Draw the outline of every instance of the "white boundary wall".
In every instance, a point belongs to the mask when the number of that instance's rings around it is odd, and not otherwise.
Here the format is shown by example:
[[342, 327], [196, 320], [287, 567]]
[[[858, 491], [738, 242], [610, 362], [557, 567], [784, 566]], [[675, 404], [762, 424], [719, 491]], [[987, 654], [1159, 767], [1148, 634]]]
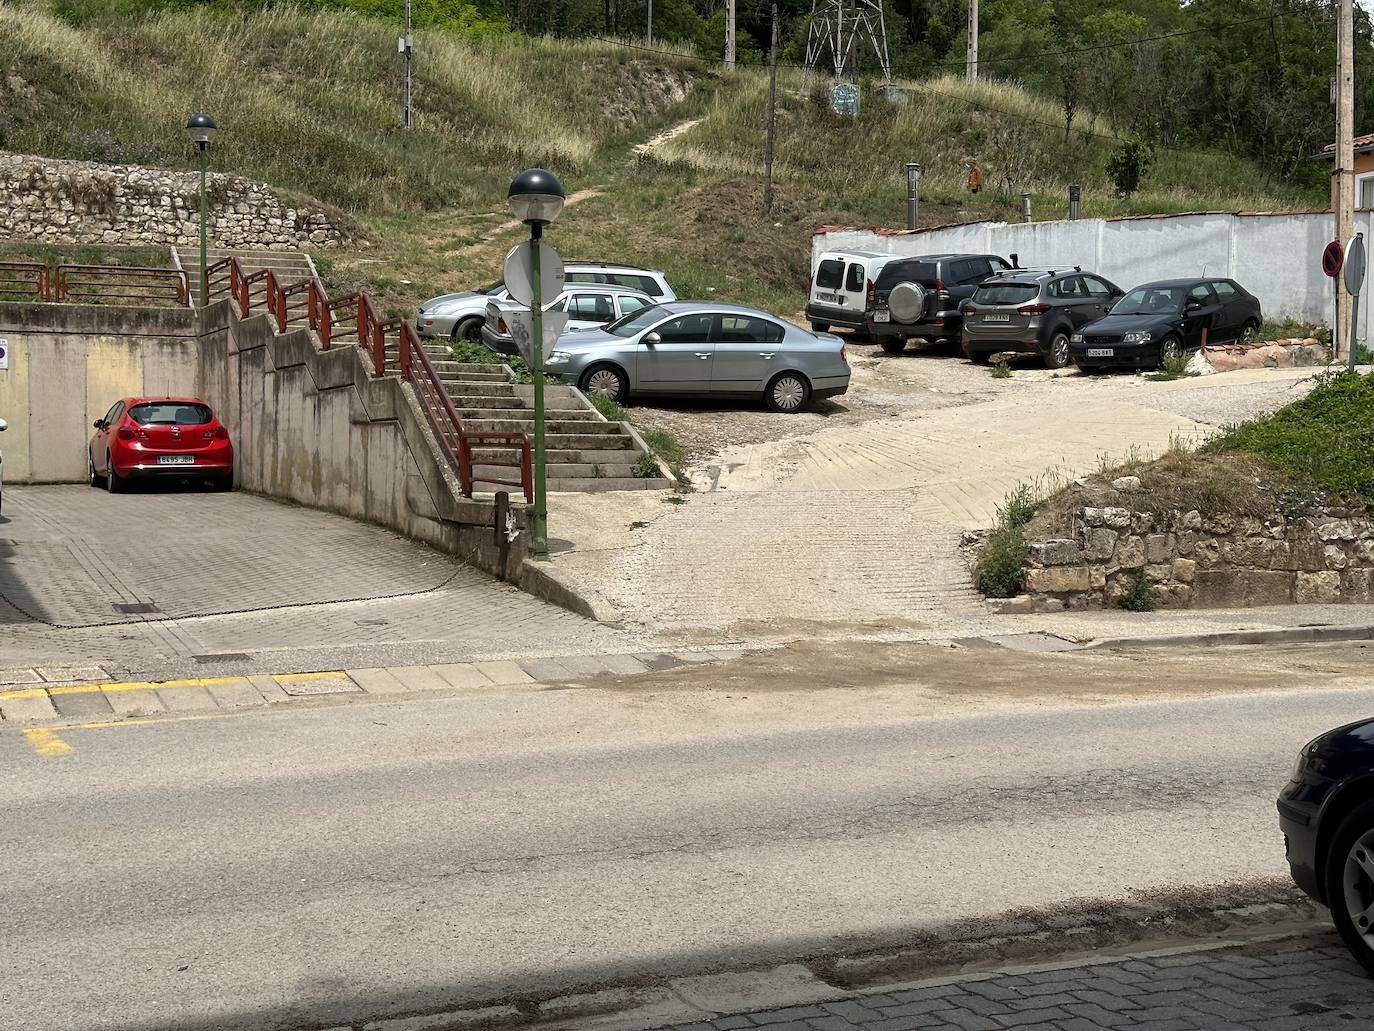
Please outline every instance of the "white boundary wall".
[[[958, 252], [1017, 254], [1021, 265], [1077, 265], [1103, 275], [1125, 290], [1152, 280], [1208, 275], [1233, 278], [1260, 299], [1265, 315], [1331, 323], [1334, 316], [1334, 287], [1320, 269], [1320, 254], [1334, 232], [1334, 218], [1329, 212], [1265, 214], [1206, 213], [1132, 218], [1020, 223], [983, 222], [912, 232], [831, 228], [814, 234], [812, 246], [812, 270], [821, 251], [864, 250], [908, 256]], [[1358, 338], [1368, 340], [1374, 300], [1367, 285], [1360, 304]], [[1354, 229], [1374, 244], [1371, 222], [1374, 211], [1359, 211]]]

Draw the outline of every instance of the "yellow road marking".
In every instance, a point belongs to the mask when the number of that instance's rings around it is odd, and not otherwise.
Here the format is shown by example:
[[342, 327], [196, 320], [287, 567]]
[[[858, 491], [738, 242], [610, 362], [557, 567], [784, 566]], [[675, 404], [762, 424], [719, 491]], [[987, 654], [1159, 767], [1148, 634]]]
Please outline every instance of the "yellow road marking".
[[[97, 693], [118, 693], [131, 691], [207, 687], [246, 680], [246, 676], [227, 676], [223, 677], [195, 678], [154, 682], [117, 682], [58, 685], [47, 687], [37, 687], [0, 691], [0, 701], [49, 696], [62, 696]], [[318, 672], [274, 675], [273, 679], [284, 682], [339, 678], [348, 676], [345, 671], [324, 671]]]
[[52, 730], [39, 728], [25, 729], [22, 734], [39, 756], [48, 757], [56, 757], [70, 753], [73, 749]]

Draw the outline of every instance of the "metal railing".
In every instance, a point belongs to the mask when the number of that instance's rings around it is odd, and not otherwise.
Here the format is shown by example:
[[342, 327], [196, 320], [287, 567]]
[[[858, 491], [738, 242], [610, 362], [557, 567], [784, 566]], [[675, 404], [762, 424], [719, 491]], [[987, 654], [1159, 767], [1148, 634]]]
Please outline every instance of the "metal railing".
[[31, 262], [0, 262], [0, 298], [45, 301], [50, 300], [50, 287], [49, 272], [46, 264]]
[[[482, 467], [516, 470], [511, 478], [482, 477], [481, 483], [520, 489], [528, 504], [533, 502], [533, 449], [529, 433], [467, 430], [413, 325], [403, 318], [382, 322], [369, 295], [362, 291], [331, 299], [315, 276], [284, 287], [271, 269], [247, 274], [233, 256], [206, 269], [210, 298], [231, 297], [243, 318], [260, 311], [271, 316], [279, 333], [304, 326], [316, 333], [323, 351], [342, 345], [356, 345], [367, 351], [374, 376], [386, 376], [388, 350], [396, 352], [396, 370], [402, 379], [411, 384], [446, 456], [457, 470], [463, 495], [471, 497], [475, 486], [473, 447], [493, 448], [517, 453], [515, 459], [483, 458]], [[396, 335], [394, 349], [387, 344], [392, 333]]]
[[68, 300], [90, 303], [113, 303], [126, 302], [144, 305], [159, 301], [184, 306], [189, 305], [189, 284], [187, 275], [184, 271], [167, 268], [63, 264], [56, 267], [52, 283], [51, 298], [59, 303]]

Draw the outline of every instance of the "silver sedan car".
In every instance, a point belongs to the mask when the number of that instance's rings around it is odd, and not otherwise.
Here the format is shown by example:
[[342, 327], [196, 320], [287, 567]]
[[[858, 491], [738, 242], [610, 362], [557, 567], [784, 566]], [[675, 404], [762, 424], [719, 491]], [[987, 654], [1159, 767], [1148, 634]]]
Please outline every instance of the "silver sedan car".
[[620, 401], [633, 393], [733, 397], [760, 399], [772, 410], [787, 413], [800, 412], [811, 400], [845, 394], [851, 376], [842, 340], [835, 335], [805, 331], [761, 310], [710, 302], [678, 301], [654, 305], [625, 316], [602, 329], [563, 334], [556, 344], [546, 370], [574, 381], [586, 393]]

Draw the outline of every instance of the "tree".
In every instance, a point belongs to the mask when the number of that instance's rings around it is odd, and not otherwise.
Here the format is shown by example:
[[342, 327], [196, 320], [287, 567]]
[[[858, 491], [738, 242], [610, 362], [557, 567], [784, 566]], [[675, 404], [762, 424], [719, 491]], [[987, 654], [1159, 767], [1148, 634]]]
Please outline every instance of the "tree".
[[1119, 197], [1127, 198], [1136, 192], [1152, 161], [1151, 155], [1145, 145], [1137, 140], [1123, 142], [1107, 163], [1107, 171], [1112, 180]]

